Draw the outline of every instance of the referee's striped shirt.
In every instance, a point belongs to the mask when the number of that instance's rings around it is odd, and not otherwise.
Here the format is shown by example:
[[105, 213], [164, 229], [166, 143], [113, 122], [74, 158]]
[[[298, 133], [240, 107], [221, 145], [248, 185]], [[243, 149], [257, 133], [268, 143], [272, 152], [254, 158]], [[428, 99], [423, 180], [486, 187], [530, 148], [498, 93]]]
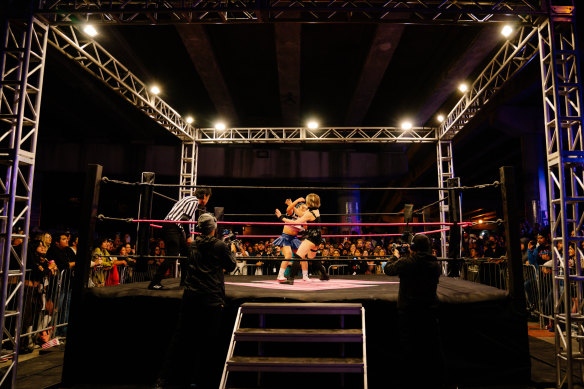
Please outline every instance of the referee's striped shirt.
[[[194, 196], [187, 196], [175, 203], [175, 204], [167, 215], [164, 220], [171, 220], [180, 221], [185, 220], [196, 221], [196, 209], [197, 211], [199, 200]], [[195, 230], [195, 224], [189, 224], [189, 229], [192, 234]]]

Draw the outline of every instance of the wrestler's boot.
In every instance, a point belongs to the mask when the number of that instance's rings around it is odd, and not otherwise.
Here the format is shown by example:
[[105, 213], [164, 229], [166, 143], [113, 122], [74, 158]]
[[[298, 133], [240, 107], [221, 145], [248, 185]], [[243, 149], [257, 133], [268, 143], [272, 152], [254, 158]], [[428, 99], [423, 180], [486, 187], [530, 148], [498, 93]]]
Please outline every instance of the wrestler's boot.
[[291, 265], [290, 272], [286, 280], [279, 283], [284, 284], [294, 285], [294, 279], [298, 272], [301, 268], [300, 261], [298, 260], [294, 260], [293, 264]]
[[327, 281], [330, 279], [324, 266], [321, 262], [317, 262], [316, 261], [315, 266], [320, 272], [320, 277], [318, 278], [322, 281]]

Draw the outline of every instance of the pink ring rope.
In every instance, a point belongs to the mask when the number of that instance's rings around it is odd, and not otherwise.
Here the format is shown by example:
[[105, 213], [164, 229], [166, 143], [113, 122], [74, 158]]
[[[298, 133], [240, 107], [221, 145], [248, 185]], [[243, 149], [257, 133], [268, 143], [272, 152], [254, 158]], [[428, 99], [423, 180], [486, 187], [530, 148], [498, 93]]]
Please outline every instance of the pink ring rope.
[[[400, 222], [398, 223], [309, 223], [310, 225], [331, 226], [454, 226], [455, 223], [427, 222], [414, 222], [410, 223]], [[297, 225], [300, 223], [294, 222], [289, 222], [285, 223], [281, 222], [238, 222], [218, 221], [217, 224], [236, 225], [281, 225], [279, 226], [288, 225]], [[180, 221], [166, 220], [144, 219], [133, 219], [132, 222], [155, 223], [165, 223], [188, 224], [197, 224], [197, 221]], [[471, 222], [462, 222], [456, 224], [463, 227], [474, 224]]]
[[[392, 234], [331, 234], [323, 234], [322, 237], [334, 238], [347, 237], [374, 237], [397, 236], [404, 236], [400, 233], [398, 234], [394, 233]], [[276, 238], [281, 235], [238, 235], [237, 238]], [[449, 231], [449, 229], [439, 229], [441, 230], [426, 231], [418, 232], [413, 235], [424, 234], [428, 234], [441, 232], [445, 231]], [[201, 234], [197, 232], [190, 233], [196, 235]]]

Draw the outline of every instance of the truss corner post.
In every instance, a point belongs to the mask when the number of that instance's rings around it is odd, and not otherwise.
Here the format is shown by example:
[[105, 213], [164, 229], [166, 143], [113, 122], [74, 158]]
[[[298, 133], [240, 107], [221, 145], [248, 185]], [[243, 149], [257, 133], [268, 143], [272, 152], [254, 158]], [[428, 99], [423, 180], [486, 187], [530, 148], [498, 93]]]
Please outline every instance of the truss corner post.
[[[584, 348], [583, 278], [581, 261], [584, 257], [580, 244], [584, 238], [581, 231], [584, 218], [584, 144], [582, 124], [582, 88], [576, 28], [575, 5], [573, 1], [569, 7], [563, 2], [547, 0], [549, 16], [538, 25], [538, 37], [544, 112], [546, 144], [546, 153], [548, 168], [548, 187], [550, 207], [550, 225], [553, 267], [552, 273], [554, 305], [554, 321], [556, 356], [557, 388], [565, 386], [570, 389], [574, 387], [574, 371], [581, 362], [580, 356]], [[570, 265], [569, 256], [569, 248], [571, 244], [576, 250], [576, 259]], [[557, 243], [562, 243], [564, 250], [557, 249]]]
[[194, 141], [183, 141], [181, 148], [180, 182], [181, 187], [179, 189], [179, 200], [187, 196], [194, 195], [195, 190], [192, 186], [197, 184], [198, 153], [199, 146], [197, 142], [193, 140]]
[[[449, 179], [454, 178], [453, 153], [452, 142], [439, 140], [436, 145], [437, 149], [438, 187], [442, 189], [438, 191], [439, 201], [439, 211], [440, 223], [445, 223], [447, 222], [449, 209], [447, 192], [448, 182]], [[448, 248], [446, 231], [441, 231], [441, 257], [445, 259], [448, 255]], [[441, 229], [444, 229], [444, 224], [442, 225]]]
[[[0, 330], [2, 338], [0, 353], [11, 358], [10, 366], [5, 369], [0, 377], [0, 386], [8, 382], [10, 387], [15, 387], [22, 314], [31, 203], [38, 129], [46, 53], [48, 26], [31, 15], [27, 19], [21, 20], [6, 19], [3, 24], [2, 38], [0, 50], [0, 228], [1, 281]], [[23, 239], [20, 252], [13, 248], [11, 243], [13, 238]], [[11, 350], [4, 349], [6, 343], [11, 345]]]

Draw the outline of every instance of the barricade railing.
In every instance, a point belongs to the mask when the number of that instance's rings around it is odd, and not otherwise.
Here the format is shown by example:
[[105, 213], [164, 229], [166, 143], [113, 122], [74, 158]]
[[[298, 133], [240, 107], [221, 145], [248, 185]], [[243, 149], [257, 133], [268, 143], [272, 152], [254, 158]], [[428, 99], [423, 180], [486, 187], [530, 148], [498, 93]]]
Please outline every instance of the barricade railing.
[[[536, 267], [533, 265], [525, 264], [523, 267], [524, 273], [526, 298], [528, 311], [534, 316], [539, 316], [540, 327], [544, 328], [546, 319], [550, 322], [553, 320], [554, 313], [553, 298], [553, 270], [551, 266], [540, 265]], [[575, 286], [572, 286], [571, 295], [576, 296], [577, 291]], [[575, 269], [571, 266], [570, 273], [575, 273]], [[563, 285], [561, 284], [561, 288], [560, 293], [563, 293]]]
[[[148, 264], [145, 271], [138, 271], [136, 264], [120, 265], [114, 265], [106, 267], [100, 265], [91, 267], [87, 287], [101, 287], [138, 282], [142, 282], [151, 280], [157, 269], [157, 265], [153, 263], [152, 264]], [[171, 268], [167, 276], [172, 277], [177, 277], [174, 268]]]
[[[56, 271], [50, 275], [39, 276], [28, 269], [25, 275], [22, 314], [20, 352], [25, 353], [32, 350], [36, 343], [44, 348], [53, 346], [58, 344], [55, 338], [59, 336], [65, 336], [70, 302], [71, 281], [73, 272], [70, 268], [66, 270]], [[15, 317], [7, 317], [6, 322], [6, 328], [16, 326]], [[18, 277], [9, 277], [9, 283], [12, 288], [16, 287], [18, 283]], [[9, 307], [15, 310], [16, 307]]]
[[348, 264], [332, 264], [328, 266], [327, 271], [329, 275], [346, 275], [350, 274], [349, 272], [350, 268]]
[[538, 302], [538, 308], [535, 312], [540, 315], [540, 318], [545, 319], [553, 319], [554, 312], [553, 301], [553, 270], [551, 266], [547, 266], [539, 265], [537, 271], [537, 286], [539, 291]]
[[463, 259], [460, 277], [462, 279], [491, 286], [495, 287], [499, 289], [507, 290], [508, 280], [507, 261], [503, 258], [496, 259], [486, 258], [477, 258], [475, 259]]

